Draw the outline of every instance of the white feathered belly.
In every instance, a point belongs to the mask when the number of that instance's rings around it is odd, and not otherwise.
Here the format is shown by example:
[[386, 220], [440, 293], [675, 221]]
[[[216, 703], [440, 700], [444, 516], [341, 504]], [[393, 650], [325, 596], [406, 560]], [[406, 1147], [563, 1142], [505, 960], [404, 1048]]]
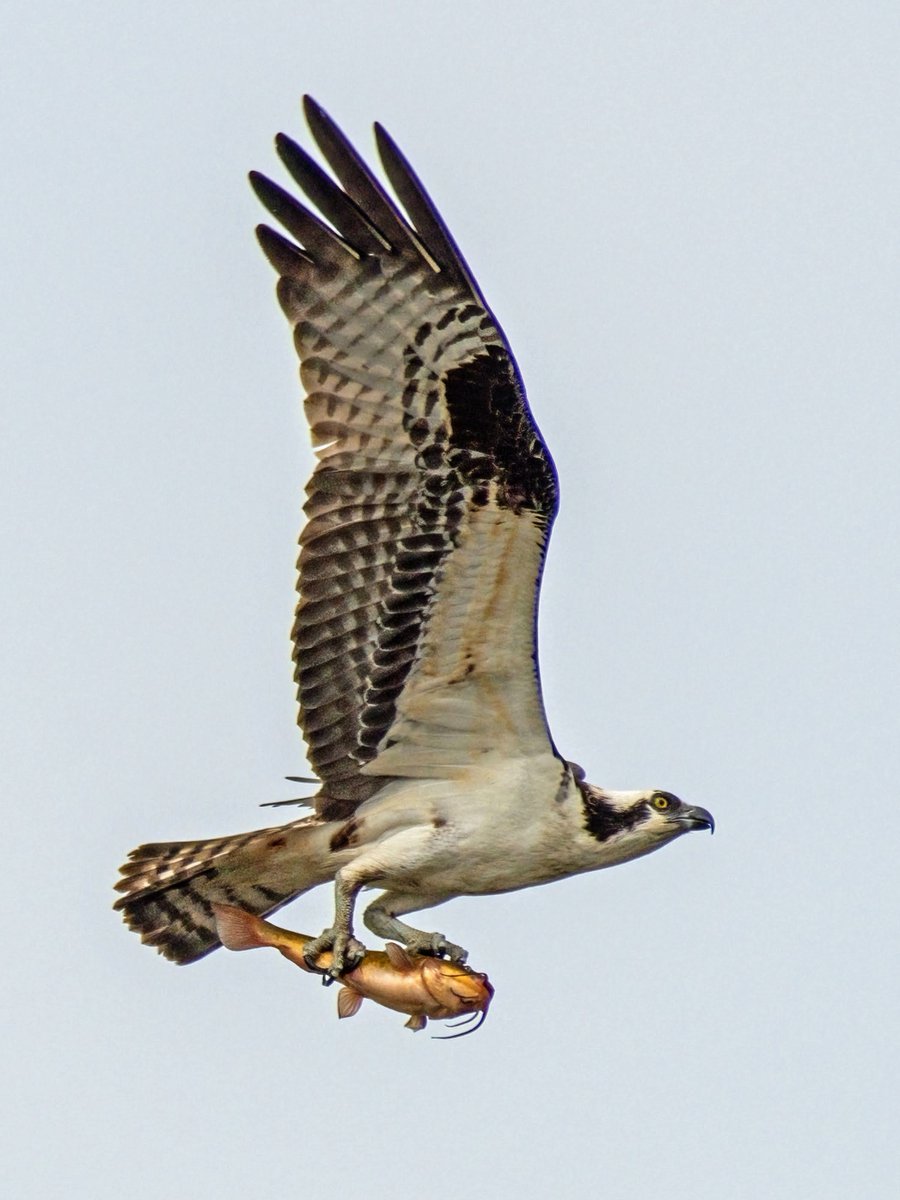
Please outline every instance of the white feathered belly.
[[353, 865], [366, 861], [377, 871], [368, 886], [432, 897], [494, 893], [537, 885], [596, 865], [596, 842], [584, 831], [580, 796], [558, 758], [548, 755], [462, 770], [456, 779], [397, 780], [361, 807], [356, 816], [358, 842]]

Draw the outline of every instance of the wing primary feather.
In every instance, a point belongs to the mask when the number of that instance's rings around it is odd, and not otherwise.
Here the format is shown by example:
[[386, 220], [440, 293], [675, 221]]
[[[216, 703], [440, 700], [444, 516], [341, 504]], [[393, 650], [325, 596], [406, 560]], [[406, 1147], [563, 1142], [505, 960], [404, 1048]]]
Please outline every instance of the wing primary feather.
[[280, 275], [290, 278], [303, 278], [309, 269], [314, 267], [314, 260], [301, 249], [270, 227], [260, 224], [255, 230], [260, 246], [269, 262]]
[[376, 143], [382, 164], [389, 180], [412, 223], [444, 271], [465, 283], [483, 303], [480, 290], [465, 260], [425, 187], [392, 137], [380, 123], [374, 125]]
[[275, 140], [278, 154], [291, 176], [320, 211], [350, 243], [363, 253], [378, 253], [391, 250], [390, 244], [356, 204], [311, 157], [305, 150], [285, 134], [279, 133]]
[[416, 234], [402, 218], [384, 189], [346, 137], [332, 119], [308, 94], [303, 101], [307, 123], [320, 150], [351, 198], [375, 223], [395, 250], [405, 245], [432, 262]]
[[336, 233], [310, 212], [282, 188], [258, 172], [252, 171], [249, 176], [252, 187], [263, 205], [301, 244], [315, 256], [331, 262], [336, 262], [342, 252], [351, 255], [359, 261], [360, 254]]

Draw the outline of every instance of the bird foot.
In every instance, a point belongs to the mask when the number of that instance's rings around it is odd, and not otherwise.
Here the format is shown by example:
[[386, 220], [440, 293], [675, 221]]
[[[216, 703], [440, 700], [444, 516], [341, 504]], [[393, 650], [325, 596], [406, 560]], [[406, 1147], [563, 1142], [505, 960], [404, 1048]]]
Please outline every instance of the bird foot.
[[[365, 956], [366, 948], [361, 942], [350, 934], [331, 927], [307, 943], [303, 951], [303, 957], [307, 966], [311, 971], [321, 974], [327, 982], [338, 979], [355, 969]], [[331, 951], [331, 961], [326, 967], [318, 964], [319, 957], [327, 951]]]
[[436, 932], [432, 933], [417, 932], [414, 936], [407, 938], [405, 942], [407, 949], [412, 953], [427, 955], [440, 958], [445, 958], [456, 964], [465, 964], [469, 953], [462, 947], [447, 940], [444, 935]]

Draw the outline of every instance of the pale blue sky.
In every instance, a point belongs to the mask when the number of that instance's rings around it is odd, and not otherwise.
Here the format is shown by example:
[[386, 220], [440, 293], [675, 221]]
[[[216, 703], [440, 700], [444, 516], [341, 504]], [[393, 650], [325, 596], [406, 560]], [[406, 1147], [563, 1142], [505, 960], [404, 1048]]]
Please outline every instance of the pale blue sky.
[[[399, 1196], [704, 1200], [895, 1195], [898, 968], [898, 448], [900, 444], [900, 12], [894, 4], [776, 3], [348, 4], [105, 4], [13, 4], [2, 45], [4, 470], [0, 534], [9, 583], [2, 600], [6, 872], [5, 1184], [16, 1198], [208, 1197]], [[298, 107], [311, 91], [371, 156], [370, 121], [385, 122], [432, 190], [511, 342], [562, 479], [563, 506], [551, 549], [542, 612], [542, 663], [548, 712], [559, 747], [608, 787], [666, 787], [716, 813], [716, 838], [693, 836], [632, 865], [523, 894], [449, 904], [440, 923], [497, 985], [495, 1009], [476, 1037], [437, 1044], [373, 1006], [338, 1024], [333, 998], [274, 955], [217, 955], [177, 969], [138, 944], [110, 910], [116, 866], [139, 841], [230, 833], [271, 819], [257, 804], [291, 794], [281, 777], [304, 772], [289, 667], [294, 548], [309, 454], [290, 339], [251, 230], [261, 214], [244, 178], [249, 167], [278, 172], [270, 139], [281, 128], [308, 144]], [[316, 933], [329, 913], [319, 893], [284, 911], [284, 923]]]

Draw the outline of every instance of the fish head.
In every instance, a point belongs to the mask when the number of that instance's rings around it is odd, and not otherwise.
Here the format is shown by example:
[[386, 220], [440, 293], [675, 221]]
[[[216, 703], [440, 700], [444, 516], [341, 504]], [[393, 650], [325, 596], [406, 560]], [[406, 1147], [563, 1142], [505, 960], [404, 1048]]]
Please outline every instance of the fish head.
[[442, 1019], [480, 1012], [485, 1014], [495, 992], [486, 974], [474, 971], [464, 965], [438, 958], [422, 956], [419, 967], [422, 984], [434, 1002], [435, 1008], [428, 1011], [432, 1019]]

